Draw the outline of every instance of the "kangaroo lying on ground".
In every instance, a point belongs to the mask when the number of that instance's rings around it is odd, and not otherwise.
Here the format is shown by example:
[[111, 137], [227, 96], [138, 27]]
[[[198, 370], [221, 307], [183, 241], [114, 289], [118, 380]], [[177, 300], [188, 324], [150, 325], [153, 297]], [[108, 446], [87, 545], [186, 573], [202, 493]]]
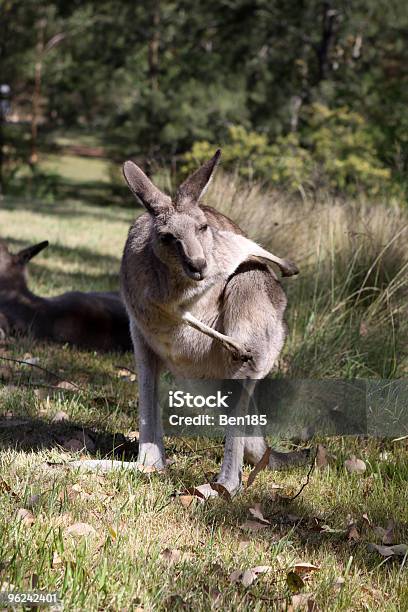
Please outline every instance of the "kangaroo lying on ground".
[[[129, 316], [138, 374], [140, 422], [138, 462], [80, 461], [82, 467], [113, 469], [121, 467], [164, 469], [166, 464], [157, 394], [158, 376], [164, 368], [183, 378], [246, 379], [249, 392], [257, 380], [269, 374], [278, 357], [285, 339], [286, 327], [283, 318], [286, 305], [285, 294], [270, 265], [277, 264], [285, 277], [298, 273], [295, 264], [276, 257], [245, 237], [238, 226], [225, 216], [200, 202], [221, 156], [218, 150], [213, 158], [202, 166], [181, 185], [173, 199], [156, 188], [138, 166], [129, 161], [124, 164], [124, 175], [132, 192], [140, 199], [148, 212], [138, 218], [130, 230], [123, 257], [121, 271], [122, 292]], [[243, 459], [256, 464], [268, 448], [263, 437], [236, 437], [227, 431], [224, 459], [217, 481], [233, 495], [240, 489]], [[271, 451], [269, 464], [272, 469], [305, 462], [306, 453], [282, 453]], [[209, 484], [199, 488], [205, 496], [216, 494]], [[250, 394], [242, 395], [243, 410]]]
[[47, 241], [35, 245], [22, 250], [16, 254], [10, 253], [4, 242], [0, 241], [0, 329], [3, 336], [9, 333], [31, 334], [36, 339], [68, 343], [88, 349], [106, 351], [122, 351], [131, 350], [132, 346], [129, 330], [129, 323], [125, 308], [117, 292], [96, 292], [90, 293], [70, 292], [50, 298], [39, 297], [29, 290], [26, 279], [28, 262], [48, 245]]

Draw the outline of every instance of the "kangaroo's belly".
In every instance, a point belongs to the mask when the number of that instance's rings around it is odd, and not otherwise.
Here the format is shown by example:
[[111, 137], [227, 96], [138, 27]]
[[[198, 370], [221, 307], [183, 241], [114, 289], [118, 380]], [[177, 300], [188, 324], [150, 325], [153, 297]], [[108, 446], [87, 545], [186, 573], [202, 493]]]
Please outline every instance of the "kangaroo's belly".
[[[183, 323], [175, 323], [162, 321], [160, 325], [146, 330], [142, 329], [144, 337], [151, 347], [160, 357], [168, 370], [177, 376], [188, 378], [218, 378], [226, 376], [227, 355], [225, 350], [213, 339]], [[201, 316], [200, 320], [213, 328], [217, 328], [217, 316], [207, 316]]]

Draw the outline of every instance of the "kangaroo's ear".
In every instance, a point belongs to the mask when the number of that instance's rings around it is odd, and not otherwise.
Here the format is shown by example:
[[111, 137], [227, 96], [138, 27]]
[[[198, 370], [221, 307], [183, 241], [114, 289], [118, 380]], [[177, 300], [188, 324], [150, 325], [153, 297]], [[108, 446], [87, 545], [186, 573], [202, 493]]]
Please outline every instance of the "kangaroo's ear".
[[202, 165], [202, 166], [186, 179], [179, 188], [175, 197], [175, 206], [177, 210], [181, 210], [197, 204], [202, 196], [203, 196], [218, 165], [221, 154], [221, 149], [217, 149], [213, 157]]
[[169, 207], [171, 203], [170, 197], [164, 194], [156, 187], [153, 184], [141, 169], [132, 161], [126, 161], [123, 166], [123, 174], [130, 189], [134, 195], [138, 197], [149, 213], [155, 215], [159, 214]]
[[16, 256], [21, 264], [26, 264], [35, 256], [49, 245], [49, 241], [44, 241], [37, 244], [26, 248], [18, 252]]

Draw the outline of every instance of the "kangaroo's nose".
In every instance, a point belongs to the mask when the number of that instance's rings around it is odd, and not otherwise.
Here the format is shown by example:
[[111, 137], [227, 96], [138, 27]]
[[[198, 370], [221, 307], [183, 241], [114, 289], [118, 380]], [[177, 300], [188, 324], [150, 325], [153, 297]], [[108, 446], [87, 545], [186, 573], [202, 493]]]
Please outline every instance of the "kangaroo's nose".
[[193, 258], [195, 259], [190, 259], [187, 264], [190, 270], [194, 273], [199, 273], [201, 274], [205, 269], [207, 265], [206, 260], [203, 258]]

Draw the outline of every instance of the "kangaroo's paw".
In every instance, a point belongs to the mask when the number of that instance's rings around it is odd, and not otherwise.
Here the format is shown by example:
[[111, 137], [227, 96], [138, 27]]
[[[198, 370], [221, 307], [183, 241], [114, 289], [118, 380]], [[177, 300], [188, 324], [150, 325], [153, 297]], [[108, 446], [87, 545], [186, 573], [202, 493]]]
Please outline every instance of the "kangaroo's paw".
[[311, 449], [304, 449], [298, 451], [282, 452], [271, 450], [269, 461], [268, 469], [275, 470], [280, 470], [291, 467], [300, 466], [306, 465], [310, 461], [311, 455]]
[[237, 361], [245, 362], [249, 362], [253, 359], [253, 355], [251, 349], [247, 346], [243, 344], [243, 345], [234, 344], [234, 346], [230, 348], [232, 354], [232, 358]]

